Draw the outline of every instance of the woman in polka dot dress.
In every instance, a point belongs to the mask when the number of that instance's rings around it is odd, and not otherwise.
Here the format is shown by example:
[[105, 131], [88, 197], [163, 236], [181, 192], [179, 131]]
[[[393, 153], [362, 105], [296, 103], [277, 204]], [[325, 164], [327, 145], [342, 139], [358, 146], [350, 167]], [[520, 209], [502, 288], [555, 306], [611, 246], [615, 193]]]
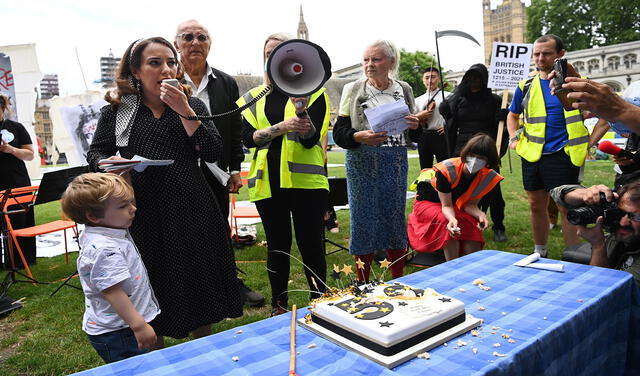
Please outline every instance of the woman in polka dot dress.
[[199, 157], [208, 162], [216, 161], [222, 149], [222, 139], [211, 121], [190, 121], [180, 116], [208, 115], [206, 107], [199, 99], [185, 95], [185, 88], [172, 86], [161, 80], [181, 78], [183, 74], [175, 49], [163, 38], [156, 37], [136, 41], [125, 52], [117, 72], [117, 89], [106, 98], [111, 104], [104, 107], [87, 158], [92, 169], [97, 170], [99, 161], [106, 158], [113, 159], [131, 158], [135, 155], [154, 160], [174, 160], [170, 166], [149, 166], [143, 171], [127, 171], [135, 191], [137, 212], [130, 232], [138, 247], [149, 274], [152, 287], [159, 302], [161, 313], [151, 324], [160, 338], [157, 347], [163, 346], [162, 336], [184, 338], [191, 332], [195, 338], [211, 334], [211, 324], [228, 317], [242, 316], [242, 298], [237, 284], [234, 256], [226, 236], [225, 223], [215, 199], [198, 166]]

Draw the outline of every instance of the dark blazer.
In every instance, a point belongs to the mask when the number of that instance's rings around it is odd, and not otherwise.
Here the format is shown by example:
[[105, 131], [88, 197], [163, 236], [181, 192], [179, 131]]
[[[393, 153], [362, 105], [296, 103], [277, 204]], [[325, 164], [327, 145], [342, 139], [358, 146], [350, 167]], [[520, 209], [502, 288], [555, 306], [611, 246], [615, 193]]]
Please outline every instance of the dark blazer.
[[[242, 162], [244, 158], [241, 135], [242, 123], [240, 112], [232, 115], [214, 119], [214, 123], [223, 140], [223, 151], [218, 164], [220, 168], [226, 171], [240, 171]], [[235, 79], [231, 76], [223, 72], [212, 67], [215, 78], [210, 76], [207, 88], [212, 115], [219, 114], [237, 108], [235, 101], [239, 98], [239, 90]], [[205, 176], [211, 185], [211, 179], [216, 179], [202, 161], [201, 167]]]

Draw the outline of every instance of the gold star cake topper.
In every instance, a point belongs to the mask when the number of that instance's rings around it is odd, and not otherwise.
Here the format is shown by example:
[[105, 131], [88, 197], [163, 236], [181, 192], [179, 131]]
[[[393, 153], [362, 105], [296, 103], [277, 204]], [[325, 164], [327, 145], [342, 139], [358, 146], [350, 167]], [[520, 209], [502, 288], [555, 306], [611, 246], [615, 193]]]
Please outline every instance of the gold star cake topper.
[[352, 267], [353, 266], [344, 264], [342, 270], [345, 274], [345, 275], [349, 275], [349, 274], [353, 273]]
[[384, 269], [388, 268], [391, 263], [392, 262], [390, 262], [385, 258], [384, 260], [380, 261], [380, 264], [381, 268], [386, 268]]
[[360, 269], [364, 269], [365, 265], [365, 264], [362, 260], [358, 258], [356, 262], [357, 268]]

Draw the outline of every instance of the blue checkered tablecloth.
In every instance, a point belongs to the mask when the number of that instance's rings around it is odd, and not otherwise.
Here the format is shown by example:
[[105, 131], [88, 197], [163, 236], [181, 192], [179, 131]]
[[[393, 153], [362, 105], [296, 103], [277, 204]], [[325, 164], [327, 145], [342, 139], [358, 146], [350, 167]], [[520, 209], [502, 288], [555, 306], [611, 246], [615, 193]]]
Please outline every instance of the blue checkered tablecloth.
[[[477, 337], [468, 333], [430, 351], [430, 360], [415, 358], [390, 370], [324, 339], [298, 326], [297, 332], [297, 372], [299, 376], [342, 375], [562, 375], [640, 375], [640, 294], [632, 276], [625, 272], [565, 262], [565, 273], [517, 267], [511, 264], [525, 256], [497, 251], [481, 251], [401, 278], [401, 282], [420, 288], [431, 288], [465, 302], [467, 312], [485, 321]], [[228, 375], [275, 376], [288, 374], [290, 314], [268, 319], [168, 348], [82, 372], [77, 375]], [[472, 283], [481, 278], [491, 290], [485, 291]], [[298, 318], [307, 313], [307, 309], [299, 309]]]

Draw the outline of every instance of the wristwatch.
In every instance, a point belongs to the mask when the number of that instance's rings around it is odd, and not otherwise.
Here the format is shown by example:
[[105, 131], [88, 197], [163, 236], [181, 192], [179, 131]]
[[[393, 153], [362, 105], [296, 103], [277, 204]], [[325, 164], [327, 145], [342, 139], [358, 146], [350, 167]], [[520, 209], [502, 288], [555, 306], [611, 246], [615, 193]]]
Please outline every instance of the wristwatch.
[[519, 134], [518, 134], [510, 138], [509, 139], [509, 144], [510, 144], [514, 142], [519, 140]]

